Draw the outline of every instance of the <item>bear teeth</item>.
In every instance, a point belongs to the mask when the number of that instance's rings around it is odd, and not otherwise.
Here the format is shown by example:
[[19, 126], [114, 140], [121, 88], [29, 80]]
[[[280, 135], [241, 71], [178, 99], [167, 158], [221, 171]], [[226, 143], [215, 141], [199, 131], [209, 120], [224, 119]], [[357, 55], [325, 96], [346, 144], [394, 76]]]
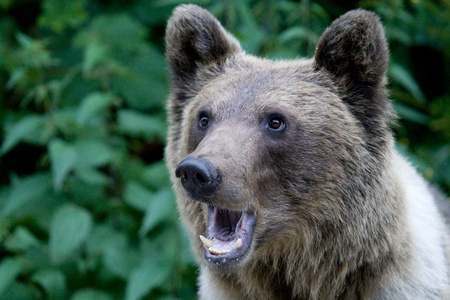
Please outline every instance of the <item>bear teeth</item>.
[[242, 239], [240, 238], [236, 240], [232, 247], [232, 249], [236, 248], [242, 245]]
[[208, 248], [209, 252], [212, 254], [219, 255], [223, 255], [229, 253], [231, 250], [241, 246], [242, 244], [242, 239], [240, 238], [237, 239], [232, 246], [232, 248], [230, 249], [217, 249], [213, 247], [214, 242], [208, 239], [202, 235], [199, 235], [200, 239], [205, 247]]
[[212, 241], [208, 239], [202, 235], [199, 236], [203, 244], [208, 248], [209, 248], [213, 245], [213, 241]]
[[228, 253], [232, 250], [230, 249], [216, 249], [212, 247], [211, 248], [210, 246], [209, 251], [211, 254], [219, 255], [223, 255]]

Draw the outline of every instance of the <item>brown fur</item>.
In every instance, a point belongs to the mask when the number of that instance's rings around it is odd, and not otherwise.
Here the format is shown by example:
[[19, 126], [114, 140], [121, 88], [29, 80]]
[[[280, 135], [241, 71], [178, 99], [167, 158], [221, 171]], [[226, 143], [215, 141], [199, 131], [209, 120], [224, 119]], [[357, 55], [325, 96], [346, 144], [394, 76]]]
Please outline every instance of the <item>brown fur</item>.
[[[177, 178], [172, 177], [183, 222], [188, 230], [196, 257], [201, 266], [200, 299], [372, 299], [405, 299], [403, 295], [432, 300], [442, 294], [442, 285], [427, 286], [414, 277], [416, 253], [408, 216], [404, 187], [392, 162], [399, 159], [393, 148], [393, 139], [389, 126], [393, 113], [384, 87], [388, 56], [387, 46], [379, 19], [375, 14], [361, 10], [352, 11], [335, 21], [325, 32], [320, 40], [313, 60], [270, 61], [245, 54], [237, 41], [206, 11], [194, 5], [182, 5], [176, 9], [168, 23], [166, 40], [167, 58], [172, 74], [172, 90], [168, 105], [170, 130], [166, 158], [171, 173], [186, 156], [199, 157], [208, 161], [224, 175], [218, 191], [197, 201], [190, 198]], [[198, 238], [207, 229], [207, 205], [203, 202], [228, 210], [252, 210], [257, 216], [251, 249], [235, 266], [215, 267], [203, 259], [204, 248]], [[263, 125], [268, 113], [281, 113], [286, 119], [287, 126], [283, 134], [271, 135]], [[211, 114], [211, 127], [204, 133], [196, 129], [198, 112], [206, 108]]]

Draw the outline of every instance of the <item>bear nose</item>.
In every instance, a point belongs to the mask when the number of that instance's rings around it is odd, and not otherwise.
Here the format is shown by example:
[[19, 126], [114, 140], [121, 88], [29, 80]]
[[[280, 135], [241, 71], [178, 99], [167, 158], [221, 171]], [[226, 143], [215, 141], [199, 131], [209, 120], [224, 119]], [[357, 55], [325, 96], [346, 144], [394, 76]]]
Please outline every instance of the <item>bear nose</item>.
[[221, 176], [218, 170], [206, 159], [188, 156], [178, 166], [175, 172], [176, 177], [180, 178], [182, 184], [185, 189], [194, 199], [201, 200], [202, 196], [210, 194], [216, 191], [221, 181]]

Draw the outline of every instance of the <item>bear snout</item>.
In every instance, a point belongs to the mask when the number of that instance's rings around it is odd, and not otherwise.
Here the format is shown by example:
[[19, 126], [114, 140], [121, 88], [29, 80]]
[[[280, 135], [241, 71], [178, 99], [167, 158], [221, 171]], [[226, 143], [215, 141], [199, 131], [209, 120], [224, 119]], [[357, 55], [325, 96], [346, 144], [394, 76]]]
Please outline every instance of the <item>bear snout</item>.
[[207, 200], [204, 197], [213, 193], [217, 190], [221, 182], [221, 176], [220, 171], [216, 168], [206, 159], [196, 157], [188, 156], [177, 166], [175, 173], [176, 177], [180, 179], [183, 187], [188, 192], [189, 196], [196, 200], [203, 201]]

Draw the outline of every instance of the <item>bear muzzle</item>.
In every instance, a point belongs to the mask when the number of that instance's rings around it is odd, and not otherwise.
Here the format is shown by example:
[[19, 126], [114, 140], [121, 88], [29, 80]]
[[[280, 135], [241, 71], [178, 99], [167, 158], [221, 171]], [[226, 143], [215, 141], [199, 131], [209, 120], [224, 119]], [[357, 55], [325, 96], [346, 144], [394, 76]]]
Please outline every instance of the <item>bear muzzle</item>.
[[[177, 167], [175, 173], [176, 177], [180, 179], [182, 185], [190, 197], [194, 200], [208, 204], [208, 210], [207, 229], [204, 236], [200, 234], [200, 240], [204, 248], [204, 257], [207, 262], [215, 267], [224, 268], [229, 268], [237, 265], [242, 261], [251, 248], [253, 237], [253, 230], [256, 223], [256, 213], [252, 210], [248, 209], [242, 210], [238, 208], [235, 210], [226, 209], [222, 206], [233, 207], [232, 203], [225, 203], [222, 201], [217, 201], [217, 197], [224, 199], [217, 193], [222, 180], [222, 176], [219, 169], [206, 159], [193, 156], [188, 156]], [[223, 207], [215, 206], [219, 205]]]

